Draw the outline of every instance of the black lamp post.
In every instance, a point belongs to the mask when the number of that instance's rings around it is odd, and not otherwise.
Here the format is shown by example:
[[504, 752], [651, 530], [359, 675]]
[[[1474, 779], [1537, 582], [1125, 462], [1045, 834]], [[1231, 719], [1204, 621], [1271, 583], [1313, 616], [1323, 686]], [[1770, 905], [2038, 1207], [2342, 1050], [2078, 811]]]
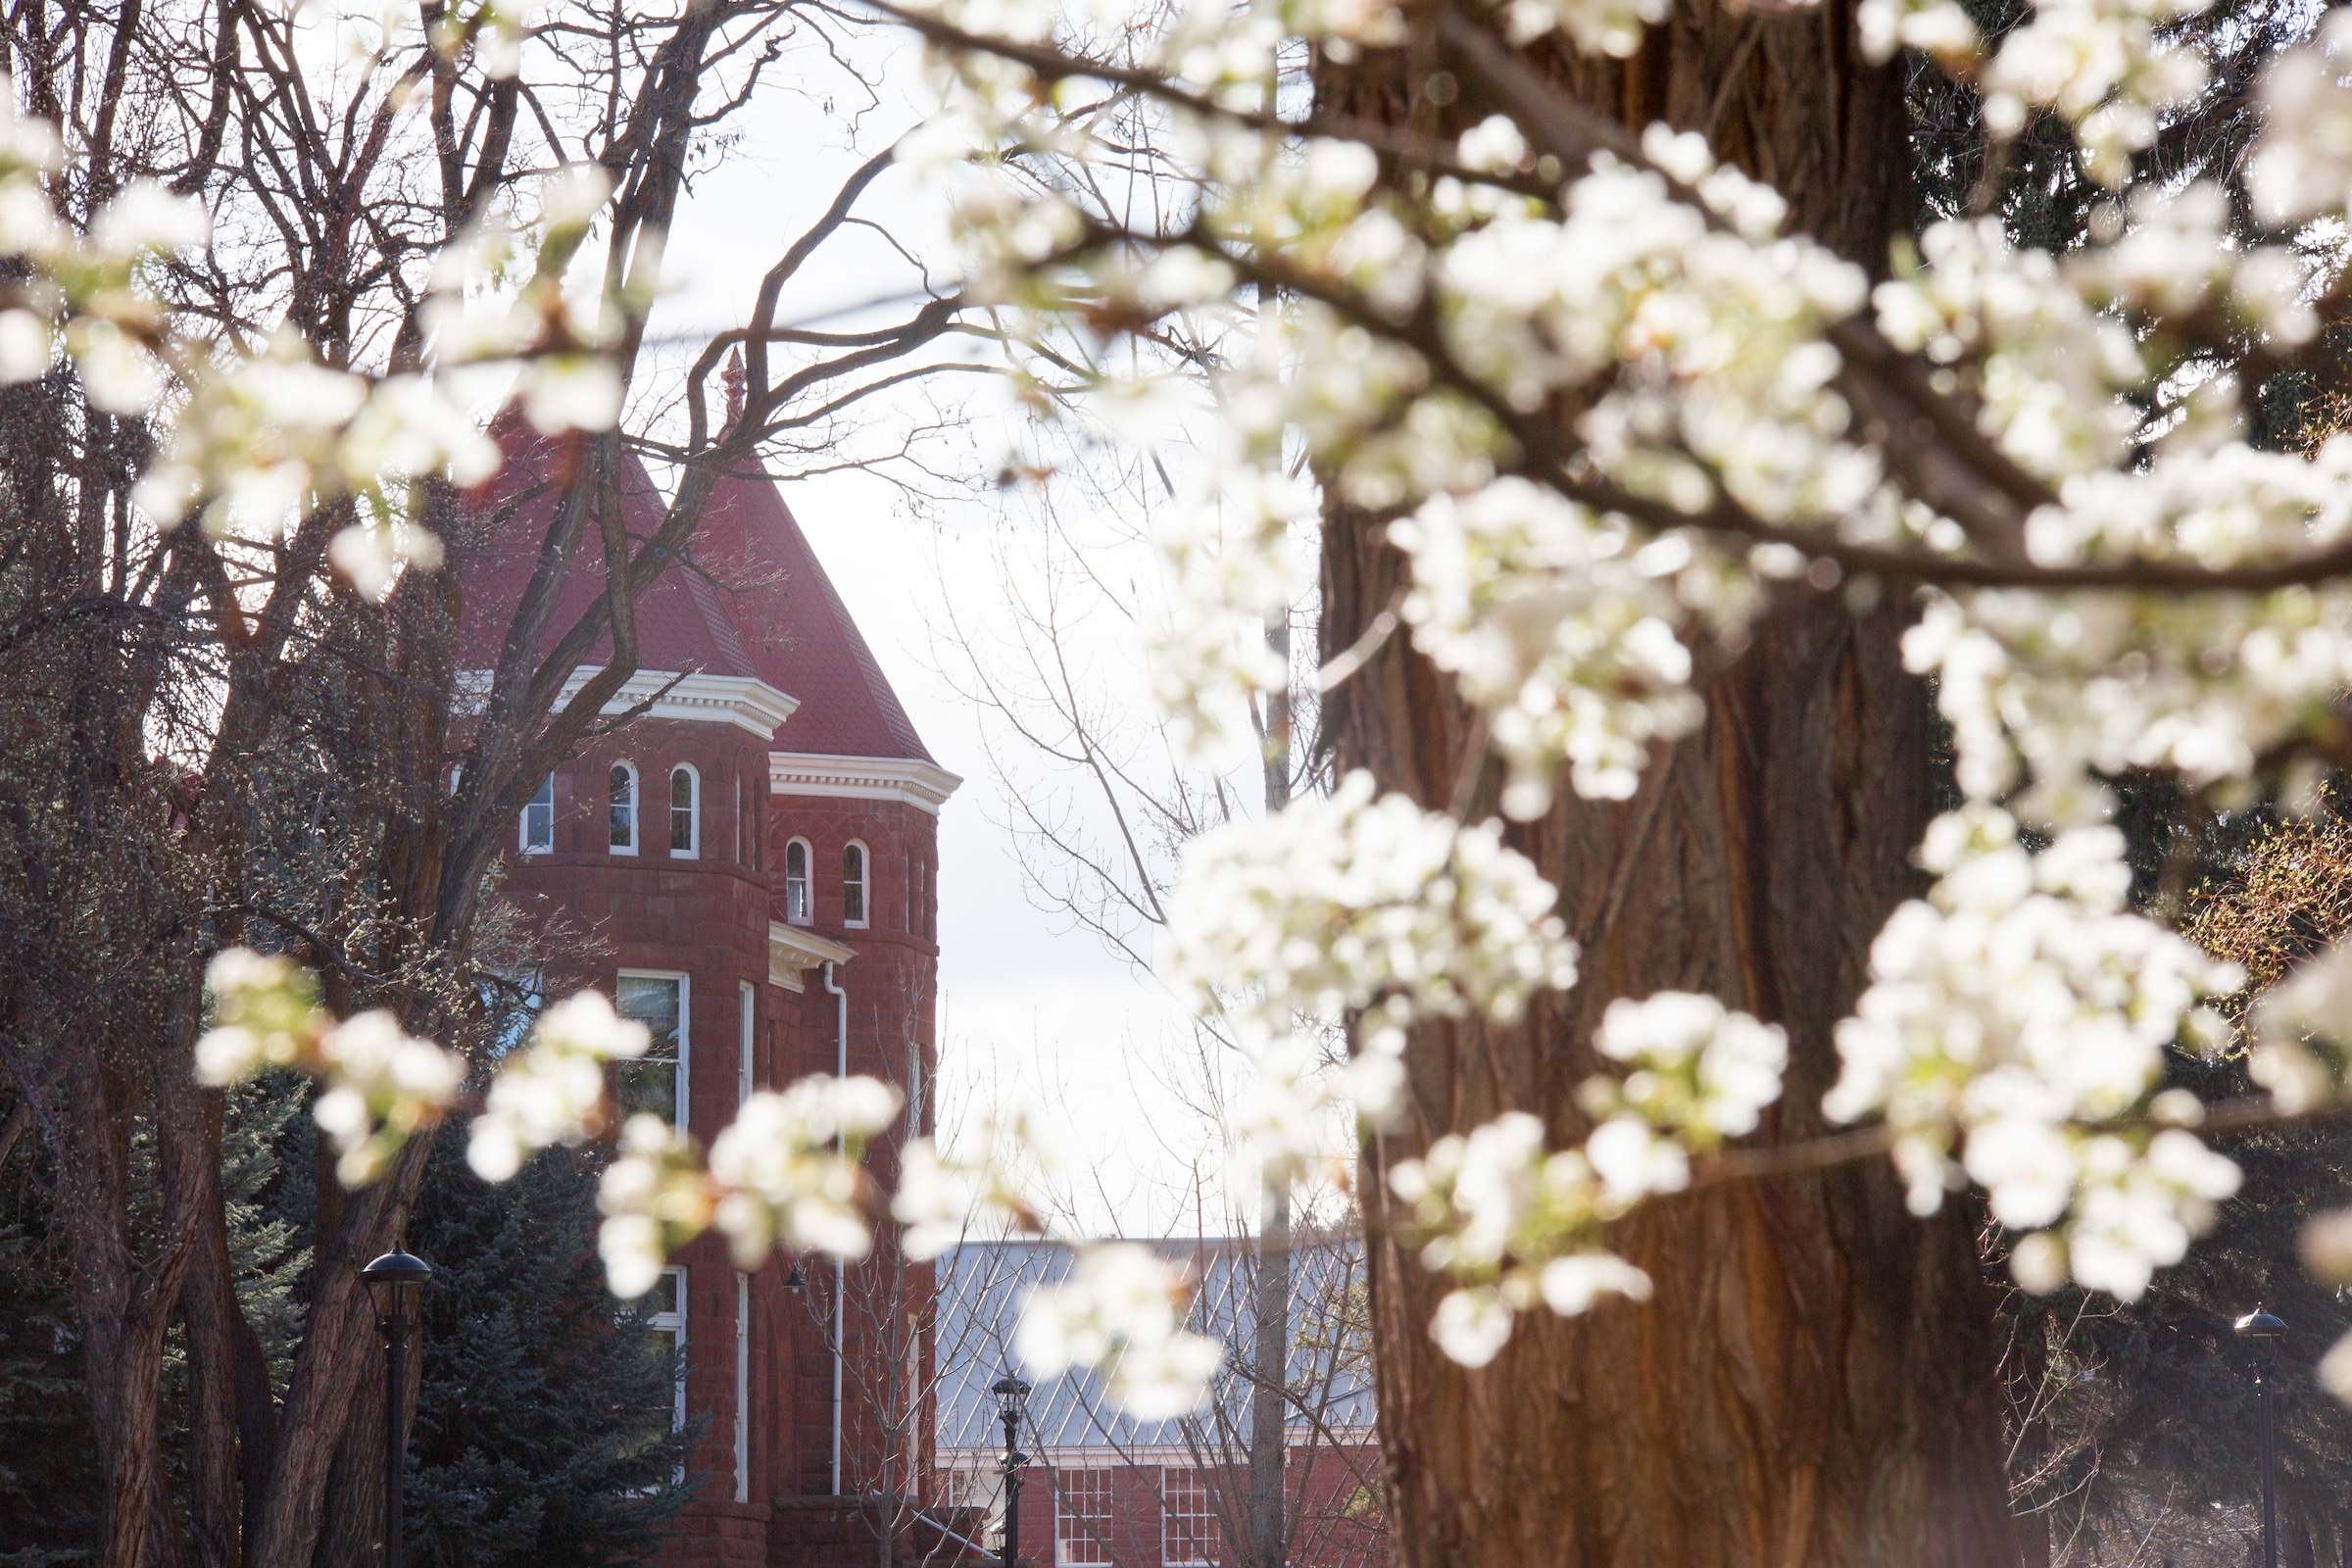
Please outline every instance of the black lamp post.
[[1014, 1568], [1018, 1550], [1018, 1499], [1021, 1483], [1020, 1471], [1028, 1457], [1017, 1449], [1016, 1441], [1025, 1399], [1031, 1391], [1030, 1386], [1009, 1372], [991, 1387], [999, 1401], [999, 1413], [1004, 1435], [1004, 1529], [1001, 1558], [1002, 1568]]
[[418, 1305], [422, 1287], [432, 1276], [430, 1265], [397, 1246], [365, 1266], [359, 1274], [371, 1296], [386, 1352], [384, 1473], [385, 1512], [383, 1568], [400, 1568], [402, 1557], [402, 1528], [406, 1437], [403, 1407], [409, 1336], [419, 1326]]
[[2260, 1307], [2235, 1322], [2234, 1333], [2250, 1347], [2258, 1395], [2261, 1478], [2263, 1568], [2277, 1568], [2276, 1494], [2275, 1381], [2272, 1362], [2278, 1341], [2287, 1330], [2282, 1320]]

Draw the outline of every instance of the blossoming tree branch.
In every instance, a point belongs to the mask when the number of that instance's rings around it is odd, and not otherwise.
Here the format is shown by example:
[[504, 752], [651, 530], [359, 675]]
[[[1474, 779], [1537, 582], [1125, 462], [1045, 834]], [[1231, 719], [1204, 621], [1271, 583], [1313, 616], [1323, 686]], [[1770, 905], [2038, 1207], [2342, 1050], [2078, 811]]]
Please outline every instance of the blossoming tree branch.
[[[2315, 359], [2346, 302], [2340, 229], [2352, 186], [2352, 24], [2336, 15], [2266, 72], [2246, 239], [2219, 183], [2149, 178], [2137, 158], [2205, 81], [2174, 25], [2194, 4], [2050, 0], [1994, 42], [1949, 0], [1865, 0], [1855, 25], [1875, 57], [1922, 50], [1977, 95], [1995, 151], [2036, 118], [2070, 126], [2085, 176], [2105, 187], [2091, 242], [2061, 255], [2016, 246], [1990, 210], [1939, 220], [1876, 262], [1847, 257], [1793, 223], [1783, 193], [1721, 161], [1700, 132], [1621, 126], [1528, 63], [1533, 50], [1626, 57], [1667, 14], [1654, 0], [1203, 5], [1158, 17], [1006, 0], [876, 8], [925, 39], [940, 114], [900, 156], [924, 162], [958, 204], [969, 301], [991, 310], [1024, 387], [1058, 417], [1135, 402], [1173, 377], [1200, 394], [1152, 635], [1156, 686], [1189, 745], [1231, 745], [1251, 699], [1281, 687], [1261, 627], [1313, 586], [1313, 542], [1339, 526], [1378, 539], [1394, 588], [1324, 673], [1336, 699], [1404, 639], [1471, 716], [1458, 788], [1405, 792], [1355, 771], [1336, 791], [1193, 844], [1172, 912], [1168, 975], [1259, 1057], [1239, 1132], [1266, 1163], [1316, 1159], [1335, 1105], [1376, 1134], [1414, 1112], [1416, 1043], [1466, 1022], [1512, 1028], [1572, 997], [1610, 908], [1572, 927], [1527, 846], [1561, 803], [1662, 800], [1657, 770], [1794, 603], [1899, 619], [1902, 667], [1932, 681], [1960, 797], [1906, 845], [1924, 887], [1890, 903], [1804, 1116], [1831, 1132], [1747, 1145], [1793, 1092], [1790, 1029], [1700, 990], [1654, 987], [1598, 1003], [1567, 1108], [1511, 1106], [1382, 1165], [1374, 1222], [1446, 1285], [1425, 1329], [1456, 1364], [1492, 1362], [1535, 1311], [1575, 1318], [1655, 1283], [1614, 1241], [1631, 1218], [1691, 1189], [1886, 1160], [1923, 1222], [1973, 1183], [2012, 1238], [2007, 1266], [2030, 1292], [2072, 1283], [2131, 1299], [2184, 1253], [2240, 1181], [2217, 1135], [2343, 1106], [2352, 1092], [2352, 950], [2321, 956], [2234, 1025], [2220, 1008], [2243, 977], [2133, 906], [2115, 784], [2153, 772], [2209, 801], [2306, 796], [2319, 767], [2352, 765], [2342, 704], [2352, 661], [2352, 433], [2278, 451], [2246, 435], [2245, 400]], [[976, 1220], [1033, 1226], [1016, 1175], [1036, 1131], [1012, 1119], [949, 1150], [912, 1146], [896, 1195], [874, 1192], [858, 1159], [898, 1104], [889, 1085], [852, 1078], [755, 1096], [706, 1154], [650, 1118], [619, 1128], [602, 1246], [617, 1292], [644, 1291], [668, 1249], [715, 1225], [749, 1267], [775, 1246], [858, 1257], [886, 1216], [919, 1256]], [[199, 1058], [211, 1083], [276, 1061], [322, 1075], [319, 1116], [354, 1183], [462, 1098], [466, 1066], [370, 1015], [331, 1019], [293, 965], [232, 952], [213, 965], [221, 1017]], [[1184, 1283], [1135, 1250], [1101, 1247], [1032, 1307], [1023, 1349], [1042, 1370], [1090, 1363], [1141, 1413], [1190, 1409], [1218, 1359], [1183, 1323]], [[499, 1180], [534, 1150], [606, 1132], [605, 1064], [644, 1050], [645, 1034], [589, 994], [557, 1005], [482, 1092], [470, 1143], [476, 1171]], [[2169, 1055], [2246, 1051], [2267, 1100], [2213, 1111], [2164, 1080]], [[572, 328], [538, 348], [551, 417], [595, 422], [568, 369]], [[1347, 108], [1349, 81], [1396, 82], [1429, 112], [1383, 119]], [[1345, 1070], [1321, 1073], [1296, 1037], [1332, 1018], [1352, 1030]], [[116, 325], [62, 328], [99, 374]], [[1453, 133], [1430, 128], [1468, 87], [1487, 114]], [[212, 476], [216, 508], [279, 475]], [[381, 472], [338, 425], [337, 471]], [[194, 496], [216, 443], [169, 470]], [[429, 565], [430, 542], [392, 526], [389, 549]], [[462, 432], [409, 466], [466, 463]], [[2322, 1374], [2352, 1399], [2352, 1344]]]

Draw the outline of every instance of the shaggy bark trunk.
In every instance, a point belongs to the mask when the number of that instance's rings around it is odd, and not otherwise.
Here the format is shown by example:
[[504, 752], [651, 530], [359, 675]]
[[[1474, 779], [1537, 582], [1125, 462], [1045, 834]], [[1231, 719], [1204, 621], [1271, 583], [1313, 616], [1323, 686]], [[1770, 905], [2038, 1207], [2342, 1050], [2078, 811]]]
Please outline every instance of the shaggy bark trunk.
[[[1401, 1558], [1414, 1568], [1447, 1564], [1703, 1568], [1712, 1564], [1933, 1568], [2016, 1564], [2002, 1471], [1992, 1296], [1962, 1212], [1915, 1221], [1884, 1166], [1874, 1164], [1692, 1193], [1643, 1210], [1612, 1230], [1611, 1244], [1651, 1275], [1656, 1298], [1564, 1321], [1537, 1308], [1490, 1367], [1467, 1371], [1441, 1355], [1424, 1328], [1445, 1289], [1382, 1224], [1386, 1166], [1510, 1107], [1538, 1111], [1560, 1143], [1583, 1137], [1574, 1086], [1596, 1065], [1588, 1041], [1608, 1001], [1666, 989], [1704, 990], [1788, 1029], [1791, 1067], [1760, 1141], [1796, 1142], [1824, 1132], [1819, 1101], [1838, 1073], [1831, 1033], [1863, 985], [1870, 941], [1892, 906], [1921, 885], [1908, 858], [1932, 809], [1931, 717], [1924, 690], [1899, 665], [1900, 601], [1857, 615], [1838, 594], [1785, 594], [1737, 662], [1704, 681], [1707, 723], [1679, 744], [1656, 748], [1637, 798], [1617, 805], [1562, 798], [1551, 814], [1512, 834], [1561, 890], [1561, 910], [1585, 949], [1580, 986], [1515, 1028], [1423, 1026], [1410, 1044], [1408, 1122], [1368, 1149], [1364, 1168], [1381, 1420]], [[1624, 122], [1709, 128], [1721, 155], [1781, 188], [1797, 224], [1876, 270], [1911, 209], [1898, 77], [1858, 63], [1845, 0], [1811, 11], [1740, 15], [1685, 3], [1633, 61], [1603, 65], [1544, 56], [1555, 80]], [[1444, 678], [1398, 639], [1333, 697], [1325, 718], [1338, 758], [1437, 808], [1467, 798], [1474, 817], [1493, 813], [1496, 770], [1473, 759], [1473, 726]], [[1350, 645], [1395, 594], [1401, 566], [1374, 524], [1331, 517], [1324, 540], [1325, 657]], [[1425, 106], [1435, 53], [1405, 52], [1414, 73], [1326, 74], [1322, 96], [1337, 108], [1446, 130], [1484, 117], [1473, 90], [1441, 119]]]
[[153, 1235], [134, 1235], [131, 1217], [128, 1127], [134, 1091], [129, 1075], [95, 1059], [68, 1076], [66, 1112], [68, 1161], [61, 1161], [64, 1215], [74, 1250], [74, 1296], [83, 1332], [84, 1375], [105, 1466], [106, 1524], [97, 1561], [104, 1568], [131, 1568], [178, 1560], [178, 1542], [158, 1535], [172, 1532], [161, 1469], [160, 1375], [170, 1315], [190, 1251], [195, 1214], [194, 1086], [163, 1083], [156, 1087], [154, 1128], [162, 1195]]
[[198, 1232], [186, 1278], [182, 1284], [180, 1309], [188, 1345], [188, 1509], [194, 1558], [201, 1568], [239, 1568], [240, 1525], [238, 1494], [239, 1429], [232, 1318], [237, 1312], [219, 1174], [223, 1102], [219, 1091], [202, 1094], [203, 1146], [197, 1173]]

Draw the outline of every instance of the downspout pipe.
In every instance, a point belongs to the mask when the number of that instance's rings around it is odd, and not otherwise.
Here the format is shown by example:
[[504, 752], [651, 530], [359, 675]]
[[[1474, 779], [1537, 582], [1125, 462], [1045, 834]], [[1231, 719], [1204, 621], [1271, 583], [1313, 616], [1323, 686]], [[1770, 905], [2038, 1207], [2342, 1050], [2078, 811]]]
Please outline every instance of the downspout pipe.
[[[834, 1266], [835, 1282], [833, 1301], [830, 1438], [831, 1449], [830, 1477], [832, 1494], [842, 1494], [845, 1298], [846, 1263], [837, 1255]], [[836, 1000], [837, 1079], [848, 1077], [848, 992], [836, 983], [835, 964], [829, 960], [823, 964], [823, 989]]]

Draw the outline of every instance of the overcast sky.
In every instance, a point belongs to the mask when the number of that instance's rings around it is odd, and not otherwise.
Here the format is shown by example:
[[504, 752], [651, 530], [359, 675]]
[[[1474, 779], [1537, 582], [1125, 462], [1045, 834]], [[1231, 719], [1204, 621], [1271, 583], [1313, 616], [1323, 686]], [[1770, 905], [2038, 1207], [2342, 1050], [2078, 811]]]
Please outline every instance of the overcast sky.
[[[1101, 1179], [1085, 1211], [1090, 1226], [1146, 1232], [1195, 1229], [1172, 1193], [1200, 1158], [1200, 1128], [1155, 1086], [1193, 1048], [1181, 1014], [1158, 985], [1109, 954], [1093, 934], [1060, 924], [1023, 897], [1016, 842], [999, 827], [1002, 791], [983, 755], [979, 713], [956, 699], [935, 666], [933, 629], [941, 597], [951, 583], [961, 607], [986, 606], [997, 582], [991, 537], [1008, 525], [992, 494], [946, 500], [920, 515], [893, 486], [854, 473], [788, 484], [784, 495], [935, 758], [966, 780], [941, 815], [940, 915], [943, 1073], [968, 1095], [995, 1086], [1066, 1107], [1071, 1131]], [[781, 97], [743, 122], [744, 139], [697, 181], [672, 232], [668, 256], [674, 290], [655, 315], [654, 334], [687, 340], [745, 320], [760, 276], [785, 244], [825, 208], [846, 173], [913, 121], [904, 85], [891, 86], [893, 103], [850, 124], [846, 92], [796, 107]], [[915, 278], [878, 234], [853, 234], [824, 256], [787, 299], [783, 318], [801, 319], [900, 291]], [[861, 205], [944, 280], [955, 273], [940, 199], [910, 171], [893, 171]], [[935, 462], [963, 474], [993, 474], [1006, 446], [995, 385], [971, 376], [956, 385], [965, 417], [934, 450]], [[874, 433], [931, 418], [935, 406], [918, 393], [880, 411]], [[911, 55], [899, 53], [886, 68], [903, 84]], [[1105, 664], [1123, 651], [1100, 650]]]

